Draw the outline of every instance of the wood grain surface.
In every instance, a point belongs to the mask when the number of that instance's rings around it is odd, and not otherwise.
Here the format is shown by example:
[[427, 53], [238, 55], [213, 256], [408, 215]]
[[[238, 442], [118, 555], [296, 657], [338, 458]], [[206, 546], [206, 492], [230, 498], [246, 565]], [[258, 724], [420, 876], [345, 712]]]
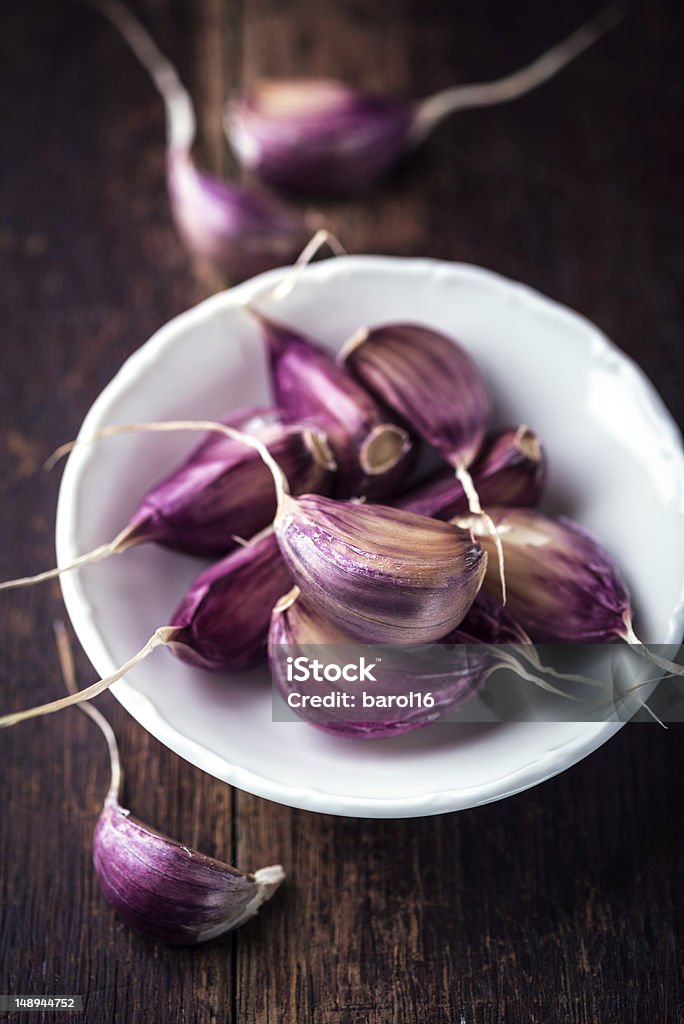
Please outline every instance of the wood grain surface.
[[[281, 859], [290, 878], [275, 900], [244, 930], [192, 951], [152, 945], [123, 926], [103, 902], [90, 863], [91, 834], [106, 786], [106, 751], [93, 725], [75, 711], [32, 722], [0, 734], [0, 993], [83, 993], [86, 1022], [220, 1022], [224, 1024], [667, 1024], [684, 1020], [681, 940], [684, 820], [682, 728], [633, 725], [576, 768], [525, 794], [481, 809], [412, 822], [339, 819], [288, 809], [228, 788], [181, 761], [143, 731], [108, 694], [99, 699], [119, 734], [126, 773], [126, 802], [138, 816], [190, 844], [249, 869]], [[0, 377], [0, 579], [53, 564], [53, 524], [59, 473], [43, 474], [40, 464], [54, 446], [75, 434], [89, 405], [125, 359], [162, 323], [223, 284], [212, 271], [190, 265], [172, 226], [164, 183], [164, 129], [161, 102], [119, 38], [94, 10], [75, 0], [13, 0], [0, 6], [0, 341], [3, 362]], [[681, 197], [684, 158], [681, 4], [658, 0], [634, 7], [623, 25], [544, 89], [508, 107], [469, 113], [449, 122], [390, 179], [361, 198], [315, 205], [350, 251], [426, 255], [476, 262], [521, 280], [588, 315], [644, 367], [680, 423], [684, 423]], [[594, 4], [457, 0], [135, 0], [134, 7], [178, 66], [199, 105], [202, 159], [214, 170], [238, 173], [220, 135], [220, 108], [228, 89], [262, 75], [324, 74], [417, 97], [448, 84], [501, 74], [530, 59], [596, 10]], [[0, 612], [2, 703], [7, 709], [47, 699], [60, 689], [50, 621], [63, 613], [57, 585], [1, 595]], [[79, 658], [81, 679], [92, 679], [92, 669]]]

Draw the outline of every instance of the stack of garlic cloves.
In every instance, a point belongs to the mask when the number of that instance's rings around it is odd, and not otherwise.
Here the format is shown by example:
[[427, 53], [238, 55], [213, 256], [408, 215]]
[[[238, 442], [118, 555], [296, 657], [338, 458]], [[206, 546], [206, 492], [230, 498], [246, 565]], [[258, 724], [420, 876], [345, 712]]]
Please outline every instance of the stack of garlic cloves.
[[[265, 658], [268, 649], [275, 684], [284, 693], [283, 650], [304, 643], [391, 646], [393, 663], [424, 645], [481, 645], [490, 652], [471, 659], [466, 681], [459, 666], [442, 667], [435, 708], [427, 716], [410, 712], [376, 723], [336, 722], [334, 731], [360, 736], [389, 736], [420, 727], [480, 690], [484, 677], [511, 660], [493, 655], [493, 644], [522, 644], [528, 662], [542, 668], [528, 645], [538, 642], [626, 642], [670, 671], [682, 672], [642, 647], [634, 631], [628, 590], [599, 541], [568, 519], [553, 520], [536, 511], [544, 490], [548, 463], [538, 435], [526, 424], [489, 433], [491, 405], [484, 377], [465, 347], [436, 329], [415, 323], [389, 323], [361, 329], [343, 347], [337, 360], [321, 345], [294, 328], [250, 307], [246, 313], [256, 318], [270, 365], [275, 406], [236, 411], [221, 421], [183, 421], [115, 426], [104, 433], [204, 429], [207, 434], [184, 461], [146, 494], [127, 525], [113, 541], [59, 569], [4, 584], [0, 588], [29, 584], [114, 554], [144, 540], [160, 543], [188, 554], [222, 558], [201, 572], [166, 623], [119, 671], [78, 694], [0, 719], [4, 726], [93, 697], [162, 645], [190, 664], [217, 671], [243, 670]], [[425, 452], [443, 466], [421, 481]], [[511, 600], [504, 611], [501, 598], [502, 555]]]

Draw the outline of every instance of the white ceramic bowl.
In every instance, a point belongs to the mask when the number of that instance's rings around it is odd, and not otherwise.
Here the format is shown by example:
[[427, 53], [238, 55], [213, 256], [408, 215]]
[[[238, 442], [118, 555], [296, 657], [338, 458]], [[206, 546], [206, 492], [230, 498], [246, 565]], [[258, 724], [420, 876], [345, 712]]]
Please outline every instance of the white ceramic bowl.
[[[476, 267], [432, 261], [368, 257], [344, 257], [307, 267], [297, 288], [277, 306], [277, 315], [334, 350], [361, 325], [403, 320], [421, 321], [456, 337], [473, 353], [490, 385], [498, 423], [526, 422], [541, 434], [550, 457], [551, 477], [547, 508], [571, 515], [603, 538], [631, 588], [639, 633], [645, 642], [679, 642], [684, 624], [684, 461], [679, 433], [654, 389], [639, 370], [587, 320], [523, 286]], [[273, 723], [267, 670], [226, 679], [188, 668], [161, 649], [112, 689], [118, 699], [145, 728], [187, 760], [236, 787], [285, 804], [328, 813], [373, 817], [422, 816], [465, 808], [509, 796], [555, 775], [596, 749], [620, 728], [620, 723], [517, 723], [490, 725], [442, 725], [390, 740], [362, 741], [331, 737], [304, 723]], [[211, 298], [165, 325], [128, 361], [96, 401], [82, 425], [83, 438], [107, 423], [213, 416], [269, 398], [267, 367], [256, 323], [240, 306], [251, 298], [276, 312], [270, 292], [287, 271], [278, 269]], [[164, 624], [201, 564], [150, 544], [62, 578], [64, 596], [74, 627], [98, 674], [108, 674], [140, 648], [156, 627]], [[59, 564], [112, 538], [126, 522], [141, 496], [198, 440], [191, 434], [121, 436], [73, 452], [65, 471], [56, 518]]]

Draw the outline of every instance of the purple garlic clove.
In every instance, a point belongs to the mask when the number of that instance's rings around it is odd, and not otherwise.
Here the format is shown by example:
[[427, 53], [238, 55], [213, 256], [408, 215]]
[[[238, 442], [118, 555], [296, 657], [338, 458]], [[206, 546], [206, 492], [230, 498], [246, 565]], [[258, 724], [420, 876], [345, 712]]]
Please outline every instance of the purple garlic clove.
[[[536, 507], [541, 499], [547, 473], [546, 457], [537, 435], [526, 426], [499, 431], [486, 439], [477, 459], [471, 467], [472, 480], [484, 507], [490, 505], [524, 507]], [[469, 508], [468, 498], [460, 481], [451, 470], [445, 469], [429, 480], [396, 500], [396, 506], [415, 513], [445, 520], [467, 513]]]
[[93, 862], [105, 898], [125, 923], [150, 938], [164, 943], [192, 945], [209, 940], [238, 927], [256, 914], [262, 904], [271, 898], [285, 877], [282, 867], [276, 865], [248, 874], [181, 844], [146, 826], [121, 807], [116, 797], [109, 795], [94, 831]]
[[293, 580], [307, 601], [335, 626], [363, 643], [419, 644], [438, 640], [461, 622], [480, 588], [486, 568], [482, 549], [469, 533], [442, 522], [384, 506], [340, 502], [312, 494], [295, 498], [283, 494], [274, 526], [280, 548]]
[[178, 430], [207, 431], [202, 441], [172, 473], [148, 492], [128, 523], [113, 540], [75, 558], [71, 563], [30, 576], [0, 582], [0, 590], [29, 586], [103, 560], [137, 544], [154, 541], [184, 553], [205, 556], [224, 555], [271, 524], [277, 508], [276, 495], [281, 487], [296, 492], [329, 489], [336, 465], [325, 437], [313, 426], [285, 425], [278, 410], [258, 407], [237, 411], [219, 422], [211, 420], [112, 425], [97, 433], [96, 437], [114, 436], [118, 433]]
[[364, 188], [385, 173], [410, 146], [415, 106], [394, 96], [368, 95], [334, 80], [308, 80], [260, 81], [227, 106], [224, 124], [232, 147], [243, 165], [251, 169], [272, 186], [295, 193], [313, 195], [332, 195]]
[[188, 250], [195, 256], [210, 263], [235, 280], [243, 280], [269, 269], [292, 263], [312, 234], [300, 217], [265, 195], [198, 170], [189, 151], [183, 147], [169, 150], [167, 161], [167, 182], [172, 211], [177, 228]]
[[173, 653], [186, 663], [209, 670], [236, 671], [249, 667], [259, 661], [266, 648], [271, 612], [277, 600], [291, 585], [291, 579], [273, 532], [238, 548], [221, 561], [209, 567], [196, 578], [171, 620], [171, 626], [176, 627], [170, 645]]
[[[91, 704], [80, 704], [81, 711], [95, 722], [106, 740], [109, 753], [111, 777], [109, 789], [94, 833], [93, 848], [94, 867], [107, 901], [126, 923], [150, 938], [173, 944], [196, 944], [213, 938], [239, 926], [256, 914], [260, 906], [273, 895], [285, 877], [282, 866], [276, 865], [248, 874], [179, 843], [142, 823], [119, 804], [122, 775], [121, 761], [115, 733], [102, 712]], [[63, 676], [69, 695], [78, 697], [78, 691], [72, 649], [63, 623], [55, 622], [55, 630], [58, 653]]]
[[349, 373], [395, 414], [407, 429], [419, 435], [437, 450], [442, 457], [456, 469], [466, 469], [475, 457], [483, 440], [490, 413], [490, 403], [484, 382], [474, 361], [456, 341], [428, 327], [417, 324], [390, 324], [360, 331], [344, 345], [340, 360]]
[[[208, 557], [225, 554], [237, 546], [237, 538], [248, 539], [271, 524], [276, 511], [276, 499], [272, 475], [259, 453], [237, 440], [214, 432], [208, 434], [176, 469], [148, 492], [131, 519], [126, 537], [129, 544], [153, 541], [185, 553]], [[293, 493], [329, 490], [335, 464], [324, 437], [314, 429], [284, 424], [278, 410], [267, 408], [249, 408], [222, 418], [222, 423], [262, 440], [282, 469]]]
[[337, 464], [333, 493], [338, 497], [381, 497], [392, 492], [404, 479], [412, 460], [412, 447], [407, 431], [390, 421], [379, 404], [337, 364], [330, 354], [314, 342], [288, 327], [275, 322], [252, 310], [262, 327], [270, 355], [272, 380], [276, 401], [293, 422], [313, 422], [325, 432]]
[[[594, 536], [567, 518], [553, 520], [535, 511], [495, 508], [488, 510], [496, 526], [504, 550], [509, 610], [535, 643], [604, 643], [627, 638], [631, 630], [631, 614], [629, 593], [615, 565]], [[486, 551], [493, 554], [493, 540], [478, 517], [456, 519], [458, 524], [472, 530]], [[484, 583], [492, 596], [497, 594], [498, 578], [490, 558]]]
[[286, 190], [310, 195], [344, 193], [367, 187], [400, 160], [409, 150], [423, 141], [444, 118], [459, 110], [508, 102], [530, 91], [554, 75], [621, 19], [625, 11], [613, 4], [593, 21], [589, 22], [527, 66], [495, 81], [450, 87], [417, 103], [394, 96], [367, 94], [342, 83], [324, 79], [265, 81], [256, 84], [226, 107], [224, 126], [228, 139], [241, 162], [270, 184]]

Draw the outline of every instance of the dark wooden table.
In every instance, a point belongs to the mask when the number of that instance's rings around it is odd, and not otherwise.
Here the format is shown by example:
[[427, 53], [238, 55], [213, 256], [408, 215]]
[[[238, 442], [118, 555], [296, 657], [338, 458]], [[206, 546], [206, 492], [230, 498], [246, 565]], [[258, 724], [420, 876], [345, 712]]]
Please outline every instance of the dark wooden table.
[[[105, 750], [93, 726], [75, 711], [30, 723], [1, 735], [0, 993], [83, 993], [87, 1022], [232, 1022], [572, 1024], [666, 1024], [683, 1020], [681, 954], [676, 951], [682, 906], [683, 772], [682, 729], [635, 725], [563, 776], [501, 804], [413, 822], [348, 820], [291, 810], [230, 789], [181, 761], [149, 736], [107, 695], [100, 699], [120, 736], [127, 776], [126, 801], [140, 817], [203, 850], [248, 868], [281, 859], [289, 874], [287, 885], [262, 915], [236, 934], [191, 951], [151, 945], [123, 926], [103, 903], [90, 863], [90, 837], [106, 784]], [[111, 28], [81, 2], [13, 1], [0, 7], [0, 108], [2, 112], [0, 243], [2, 579], [53, 564], [53, 523], [58, 477], [39, 472], [45, 454], [75, 433], [88, 406], [127, 356], [162, 323], [223, 284], [213, 273], [191, 266], [174, 232], [165, 193], [162, 108], [147, 79]], [[683, 155], [680, 4], [660, 0], [636, 7], [618, 30], [543, 90], [509, 107], [470, 113], [450, 122], [399, 173], [367, 197], [317, 206], [351, 252], [418, 254], [472, 261], [522, 280], [588, 315], [641, 363], [680, 422], [684, 422], [681, 191]], [[220, 108], [228, 90], [259, 75], [326, 74], [415, 96], [454, 82], [502, 74], [535, 55], [596, 10], [593, 3], [418, 0], [136, 0], [135, 7], [178, 66], [201, 111], [201, 156], [212, 169], [236, 172], [220, 133]], [[62, 611], [56, 585], [3, 595], [0, 604], [2, 703], [9, 707], [47, 699], [60, 688], [50, 623]], [[82, 679], [93, 674], [82, 657]]]

